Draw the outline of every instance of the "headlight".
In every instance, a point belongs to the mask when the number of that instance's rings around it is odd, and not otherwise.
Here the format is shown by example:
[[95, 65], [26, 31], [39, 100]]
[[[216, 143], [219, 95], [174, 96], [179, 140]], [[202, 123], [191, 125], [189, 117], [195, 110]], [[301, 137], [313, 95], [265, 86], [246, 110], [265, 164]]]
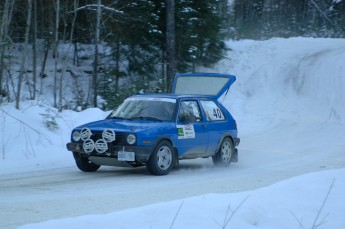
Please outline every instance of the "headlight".
[[127, 136], [127, 140], [128, 144], [132, 145], [133, 144], [136, 142], [136, 136], [134, 134], [130, 134]]
[[78, 131], [76, 131], [72, 133], [72, 139], [75, 141], [79, 141], [81, 137], [80, 132]]

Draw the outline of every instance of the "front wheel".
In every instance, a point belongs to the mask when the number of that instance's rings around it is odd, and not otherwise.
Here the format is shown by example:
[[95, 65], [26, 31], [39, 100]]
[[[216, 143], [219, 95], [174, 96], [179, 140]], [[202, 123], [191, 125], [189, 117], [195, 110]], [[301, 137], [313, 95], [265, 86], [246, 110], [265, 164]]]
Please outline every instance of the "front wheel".
[[73, 152], [74, 157], [76, 162], [76, 164], [79, 169], [84, 172], [93, 172], [97, 171], [100, 167], [100, 165], [95, 164], [89, 160], [88, 159], [88, 158], [82, 156], [78, 153], [77, 152]]
[[154, 175], [167, 175], [172, 169], [174, 165], [175, 161], [175, 156], [172, 145], [169, 141], [163, 140], [156, 146], [147, 163], [147, 168], [150, 173]]
[[234, 149], [233, 143], [230, 138], [229, 139], [228, 137], [223, 140], [219, 149], [215, 156], [212, 157], [214, 165], [219, 166], [227, 166], [230, 164], [232, 156]]

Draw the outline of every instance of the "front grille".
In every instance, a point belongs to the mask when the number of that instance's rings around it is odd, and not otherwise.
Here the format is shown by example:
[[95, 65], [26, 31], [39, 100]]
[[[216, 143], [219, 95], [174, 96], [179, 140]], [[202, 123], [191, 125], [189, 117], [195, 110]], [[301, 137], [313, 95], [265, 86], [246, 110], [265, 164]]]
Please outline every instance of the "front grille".
[[[127, 134], [119, 132], [116, 132], [115, 134], [116, 138], [115, 136], [115, 141], [110, 144], [114, 145], [124, 145], [126, 144], [126, 140]], [[102, 139], [102, 133], [92, 133], [91, 139], [95, 142], [99, 139]]]
[[127, 142], [127, 137], [129, 133], [115, 132], [115, 140], [111, 142], [107, 142], [107, 140], [111, 140], [114, 138], [108, 136], [104, 138], [102, 136], [103, 131], [91, 131], [91, 135], [89, 139], [82, 140], [81, 138], [78, 142], [81, 151], [89, 155], [95, 155], [100, 156], [100, 155], [112, 157], [117, 157], [117, 155], [118, 151], [129, 145]]

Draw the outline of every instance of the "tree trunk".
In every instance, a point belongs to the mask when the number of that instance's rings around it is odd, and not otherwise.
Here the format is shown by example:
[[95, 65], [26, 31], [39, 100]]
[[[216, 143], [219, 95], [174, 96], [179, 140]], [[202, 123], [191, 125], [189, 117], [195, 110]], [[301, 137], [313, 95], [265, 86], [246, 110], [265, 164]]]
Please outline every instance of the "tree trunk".
[[[67, 66], [68, 66], [67, 62], [68, 56], [72, 48], [73, 42], [73, 40], [74, 28], [77, 15], [77, 9], [78, 5], [77, 4], [77, 0], [74, 0], [74, 6], [73, 11], [74, 13], [71, 27], [69, 41], [68, 51], [66, 52], [65, 53], [63, 57], [63, 63], [61, 68], [62, 68], [60, 76], [59, 87], [59, 106], [58, 108], [60, 112], [62, 111], [63, 107], [63, 102], [62, 104], [63, 98], [63, 81]], [[63, 42], [64, 44], [65, 42], [65, 33], [64, 31]], [[65, 24], [65, 28], [67, 27]]]
[[97, 101], [97, 94], [98, 94], [97, 90], [98, 84], [97, 86], [98, 74], [98, 64], [99, 52], [98, 48], [100, 32], [100, 26], [101, 8], [101, 0], [98, 0], [97, 10], [96, 21], [95, 41], [94, 65], [92, 81], [93, 99], [93, 106], [96, 107], [98, 106]]
[[119, 86], [120, 70], [120, 41], [119, 36], [117, 33], [115, 43], [116, 47], [115, 60], [115, 91], [116, 94], [119, 93]]
[[46, 39], [44, 46], [44, 55], [41, 69], [40, 76], [40, 94], [38, 95], [42, 95], [43, 93], [43, 79], [46, 78], [45, 69], [46, 64], [47, 60], [50, 47], [50, 43], [49, 39], [50, 38]]
[[166, 5], [166, 35], [166, 44], [167, 72], [167, 91], [170, 91], [172, 82], [172, 80], [176, 72], [175, 63], [175, 11], [175, 0], [167, 0], [165, 1]]
[[58, 41], [59, 23], [59, 18], [60, 4], [60, 0], [56, 0], [56, 6], [55, 31], [54, 50], [54, 88], [54, 107], [57, 108], [57, 74], [58, 68], [57, 70], [58, 60]]
[[20, 73], [18, 78], [18, 82], [16, 100], [16, 109], [19, 109], [21, 93], [21, 88], [24, 75], [26, 72], [25, 67], [26, 69], [26, 58], [28, 51], [28, 44], [30, 28], [31, 23], [32, 5], [32, 0], [28, 0], [28, 12], [27, 16], [25, 33], [24, 50], [22, 54], [22, 58], [20, 68]]
[[2, 11], [3, 13], [1, 21], [0, 30], [0, 105], [3, 97], [9, 96], [9, 91], [4, 89], [3, 90], [3, 85], [5, 69], [5, 55], [6, 45], [5, 45], [7, 41], [8, 30], [12, 16], [12, 13], [14, 4], [14, 0], [6, 0], [4, 7]]
[[165, 55], [164, 48], [162, 48], [161, 57], [161, 71], [163, 86], [163, 90], [161, 91], [165, 92], [168, 92], [167, 82], [166, 65], [166, 60]]
[[33, 94], [31, 99], [34, 100], [36, 99], [37, 78], [37, 0], [34, 0], [33, 5], [33, 42], [32, 40], [33, 48]]

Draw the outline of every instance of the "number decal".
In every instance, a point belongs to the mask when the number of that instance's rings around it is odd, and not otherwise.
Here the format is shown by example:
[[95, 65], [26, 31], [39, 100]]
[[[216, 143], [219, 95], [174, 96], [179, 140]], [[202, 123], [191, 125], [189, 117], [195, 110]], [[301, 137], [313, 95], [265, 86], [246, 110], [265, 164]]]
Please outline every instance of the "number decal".
[[205, 101], [201, 101], [201, 103], [203, 107], [206, 114], [206, 120], [209, 121], [218, 121], [225, 120], [225, 117], [223, 112], [222, 111], [215, 102], [206, 100]]
[[217, 119], [222, 119], [222, 114], [219, 108], [215, 108], [214, 110], [213, 108], [213, 116]]
[[217, 114], [216, 109], [213, 109], [213, 116], [217, 118]]

